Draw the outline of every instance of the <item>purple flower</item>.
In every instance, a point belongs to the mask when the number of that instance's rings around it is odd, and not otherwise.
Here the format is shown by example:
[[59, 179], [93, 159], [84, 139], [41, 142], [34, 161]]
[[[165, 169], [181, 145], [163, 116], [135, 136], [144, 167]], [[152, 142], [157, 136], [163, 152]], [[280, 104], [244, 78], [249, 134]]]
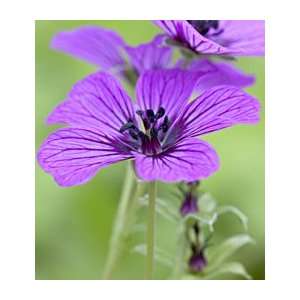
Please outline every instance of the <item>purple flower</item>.
[[122, 72], [131, 68], [140, 73], [146, 70], [164, 68], [169, 66], [171, 62], [172, 47], [162, 46], [163, 36], [158, 36], [148, 43], [142, 44], [136, 47], [133, 47], [126, 44], [122, 37], [112, 30], [95, 26], [84, 26], [74, 30], [59, 33], [52, 39], [51, 47], [56, 50], [63, 52], [97, 66], [106, 71], [109, 71], [120, 75], [124, 74]]
[[200, 250], [200, 251], [195, 250], [195, 251], [190, 258], [188, 264], [191, 272], [196, 273], [201, 272], [207, 264], [207, 261], [204, 255], [204, 251]]
[[259, 56], [264, 55], [264, 21], [260, 20], [245, 20], [241, 21], [225, 20], [190, 20], [160, 20], [154, 22], [167, 33], [170, 37], [184, 46], [197, 53], [219, 55], [242, 56]]
[[[158, 35], [152, 41], [132, 47], [126, 44], [122, 37], [112, 30], [95, 26], [85, 26], [74, 30], [58, 33], [53, 39], [51, 45], [53, 49], [66, 53], [96, 66], [117, 76], [121, 79], [125, 79], [134, 83], [139, 74], [147, 70], [173, 68], [175, 64], [172, 62], [173, 48], [164, 43], [165, 39], [165, 35]], [[255, 81], [253, 75], [247, 75], [236, 69], [233, 65], [224, 63], [210, 61], [206, 59], [199, 59], [194, 61], [188, 67], [192, 69], [205, 72], [207, 76], [202, 76], [199, 80], [199, 85], [197, 90], [200, 92], [209, 87], [221, 84], [231, 85], [243, 88], [252, 85]], [[179, 65], [178, 61], [175, 65]]]
[[258, 101], [238, 88], [229, 86], [219, 86], [208, 90], [191, 102], [188, 101], [200, 76], [199, 72], [190, 72], [177, 69], [148, 71], [142, 74], [136, 85], [137, 103], [133, 104], [131, 100], [120, 84], [109, 74], [102, 72], [95, 73], [78, 82], [73, 88], [65, 101], [56, 107], [47, 120], [49, 124], [61, 123], [70, 126], [58, 130], [49, 136], [40, 148], [38, 155], [38, 160], [42, 168], [53, 176], [60, 186], [70, 186], [84, 183], [91, 179], [99, 170], [113, 163], [129, 159], [134, 159], [136, 174], [145, 181], [158, 180], [168, 182], [183, 181], [193, 181], [207, 177], [216, 172], [219, 166], [218, 156], [213, 148], [206, 142], [197, 139], [198, 136], [238, 124], [253, 124], [259, 121], [259, 105]]
[[189, 214], [197, 213], [199, 211], [198, 204], [198, 200], [197, 189], [200, 183], [200, 181], [196, 180], [198, 181], [188, 182], [186, 183], [187, 189], [187, 191], [183, 191], [184, 197], [184, 199], [180, 208], [180, 212], [183, 217]]
[[185, 198], [180, 208], [180, 212], [182, 216], [187, 216], [185, 215], [196, 213], [199, 211], [198, 204], [198, 200], [196, 196], [191, 192], [188, 192], [185, 196]]

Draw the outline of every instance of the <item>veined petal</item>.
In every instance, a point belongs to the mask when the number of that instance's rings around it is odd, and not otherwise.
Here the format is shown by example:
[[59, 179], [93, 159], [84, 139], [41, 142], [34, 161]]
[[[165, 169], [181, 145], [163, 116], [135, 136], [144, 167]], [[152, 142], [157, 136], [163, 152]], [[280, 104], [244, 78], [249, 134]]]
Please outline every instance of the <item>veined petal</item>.
[[235, 87], [229, 86], [218, 86], [208, 90], [188, 105], [185, 110], [174, 125], [174, 129], [181, 132], [177, 136], [182, 138], [185, 137], [196, 136], [215, 131], [238, 124], [256, 124], [259, 120], [259, 114], [260, 106], [258, 101], [254, 97]]
[[170, 36], [177, 41], [182, 43], [185, 46], [191, 49], [196, 52], [208, 54], [226, 54], [230, 51], [228, 49], [210, 39], [207, 38], [202, 35], [190, 24], [184, 20], [160, 20], [158, 21], [154, 21], [154, 23], [164, 30]]
[[53, 39], [51, 45], [52, 48], [93, 64], [104, 69], [109, 69], [115, 67], [122, 67], [125, 63], [122, 57], [121, 52], [125, 44], [122, 38], [118, 34], [111, 30], [94, 26], [84, 26], [71, 31], [61, 32], [56, 35]]
[[129, 150], [121, 143], [109, 137], [87, 129], [69, 128], [64, 128], [57, 131], [49, 136], [40, 148], [38, 155], [38, 161], [41, 166], [46, 172], [51, 174], [59, 185], [64, 186], [70, 186], [82, 184], [90, 180], [96, 174], [98, 170], [113, 163], [131, 158], [132, 156]]
[[190, 23], [184, 20], [171, 20], [167, 21], [162, 20], [158, 21], [153, 21], [170, 36], [177, 41], [182, 43], [183, 46], [187, 47], [196, 52], [205, 54], [226, 55], [246, 56], [257, 55], [257, 56], [264, 55], [264, 21], [247, 20], [243, 21], [235, 21], [233, 20], [219, 21], [219, 32], [211, 35], [207, 34], [205, 37], [197, 31]]
[[183, 140], [159, 155], [155, 156], [146, 156], [140, 154], [136, 156], [135, 167], [137, 175], [143, 180], [147, 181], [158, 180], [166, 182], [188, 181], [192, 181], [206, 178], [216, 172], [219, 167], [219, 160], [216, 152], [208, 143], [194, 138], [188, 138]]
[[136, 86], [137, 100], [138, 104], [142, 110], [151, 109], [156, 112], [162, 106], [165, 110], [166, 114], [170, 119], [175, 118], [188, 102], [188, 100], [192, 93], [195, 85], [202, 73], [198, 72], [191, 72], [178, 69], [174, 69], [170, 70], [161, 70], [147, 71], [140, 76]]
[[240, 88], [244, 88], [252, 85], [255, 81], [255, 76], [246, 74], [236, 68], [233, 64], [229, 63], [221, 62], [216, 62], [211, 60], [205, 59], [198, 59], [193, 62], [190, 66], [190, 70], [201, 71], [205, 73], [199, 80], [195, 89], [199, 92], [203, 92], [208, 89], [220, 85], [228, 85], [235, 86]]
[[162, 41], [164, 37], [158, 34], [152, 41], [148, 43], [142, 44], [136, 47], [126, 46], [125, 49], [133, 66], [139, 74], [147, 70], [166, 68], [170, 65], [172, 56], [172, 47], [162, 46]]
[[90, 75], [77, 83], [73, 88], [64, 102], [58, 105], [50, 115], [46, 121], [50, 124], [61, 123], [70, 125], [75, 127], [92, 128], [101, 132], [110, 133], [112, 136], [118, 134], [121, 127], [130, 119], [135, 120], [135, 114], [133, 106], [130, 98], [116, 79], [112, 76], [103, 72], [97, 72], [97, 73]]

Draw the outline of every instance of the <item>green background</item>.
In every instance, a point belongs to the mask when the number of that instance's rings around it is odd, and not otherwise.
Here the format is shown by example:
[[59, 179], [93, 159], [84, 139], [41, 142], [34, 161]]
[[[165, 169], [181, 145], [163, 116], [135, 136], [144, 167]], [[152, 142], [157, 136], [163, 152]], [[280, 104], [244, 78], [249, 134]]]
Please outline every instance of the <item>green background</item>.
[[[124, 163], [106, 168], [88, 183], [82, 186], [67, 188], [60, 188], [50, 176], [42, 171], [36, 163], [36, 279], [100, 279], [108, 249], [108, 243], [121, 189], [125, 167]], [[249, 216], [249, 232], [256, 240], [256, 245], [245, 247], [233, 259], [242, 261], [254, 279], [264, 279], [264, 58], [239, 58], [236, 64], [245, 71], [257, 75], [257, 83], [247, 90], [259, 99], [262, 105], [261, 122], [255, 126], [238, 126], [205, 136], [204, 139], [210, 142], [217, 150], [221, 160], [221, 167], [219, 172], [203, 182], [203, 190], [208, 191], [222, 204], [233, 204]], [[133, 45], [150, 40], [160, 30], [148, 21], [36, 21], [36, 150], [42, 142], [56, 127], [46, 126], [44, 121], [46, 117], [58, 103], [62, 101], [74, 83], [88, 74], [95, 71], [95, 67], [50, 49], [49, 44], [55, 33], [82, 25], [95, 24], [116, 30], [129, 43]], [[128, 252], [122, 258], [113, 278], [118, 279], [138, 279], [143, 277], [144, 263], [143, 257], [130, 251], [130, 247], [136, 242], [134, 236], [127, 247]], [[176, 252], [175, 228], [168, 222], [158, 221], [158, 245], [166, 249], [171, 255]], [[223, 216], [216, 227], [219, 237], [223, 238], [242, 230], [239, 222], [228, 216]], [[155, 278], [165, 278], [168, 274], [168, 269], [157, 265]]]

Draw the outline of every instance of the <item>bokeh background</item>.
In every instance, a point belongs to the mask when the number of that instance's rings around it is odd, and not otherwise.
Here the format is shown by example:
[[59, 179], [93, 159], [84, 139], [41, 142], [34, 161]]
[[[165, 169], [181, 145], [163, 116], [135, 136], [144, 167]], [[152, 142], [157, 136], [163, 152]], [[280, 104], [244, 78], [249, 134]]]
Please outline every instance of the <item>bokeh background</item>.
[[[102, 170], [95, 178], [85, 185], [71, 188], [61, 188], [36, 163], [36, 279], [100, 279], [108, 249], [108, 244], [122, 186], [125, 164], [123, 163]], [[239, 58], [236, 64], [246, 72], [257, 75], [257, 83], [247, 91], [259, 99], [262, 105], [261, 122], [255, 126], [238, 126], [205, 136], [205, 140], [209, 141], [217, 150], [221, 160], [221, 170], [202, 183], [203, 190], [208, 191], [222, 204], [229, 204], [237, 206], [249, 217], [249, 232], [256, 240], [256, 245], [245, 247], [233, 258], [242, 262], [254, 279], [264, 279], [264, 162], [264, 58]], [[54, 51], [49, 48], [50, 42], [55, 33], [83, 25], [92, 24], [114, 29], [129, 43], [133, 45], [150, 40], [160, 30], [149, 21], [36, 21], [36, 146], [37, 150], [45, 137], [57, 127], [46, 126], [44, 121], [46, 117], [57, 104], [62, 101], [74, 83], [97, 69], [96, 68], [66, 55]], [[128, 248], [112, 278], [117, 279], [139, 279], [143, 277], [144, 257], [133, 253]], [[166, 221], [159, 220], [157, 242], [171, 254], [176, 252], [176, 228]], [[219, 238], [224, 238], [234, 233], [242, 232], [238, 220], [228, 216], [223, 216], [216, 227]], [[156, 278], [165, 278], [168, 274], [168, 269], [158, 265], [156, 269]], [[165, 187], [161, 184], [159, 191], [163, 192]], [[128, 247], [134, 244], [134, 236]]]

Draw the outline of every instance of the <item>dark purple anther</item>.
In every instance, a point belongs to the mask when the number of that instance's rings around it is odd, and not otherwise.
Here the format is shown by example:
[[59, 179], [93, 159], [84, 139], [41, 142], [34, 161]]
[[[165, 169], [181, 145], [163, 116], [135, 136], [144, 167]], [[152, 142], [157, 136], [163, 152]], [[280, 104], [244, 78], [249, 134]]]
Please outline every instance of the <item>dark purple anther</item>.
[[141, 152], [146, 155], [157, 155], [162, 151], [162, 147], [161, 142], [169, 128], [170, 122], [168, 116], [165, 116], [162, 122], [158, 120], [165, 115], [165, 110], [163, 107], [159, 107], [155, 113], [152, 109], [141, 110], [137, 110], [136, 113], [141, 119], [143, 123], [144, 130], [139, 129], [130, 118], [126, 124], [125, 124], [120, 128], [120, 132], [123, 133], [128, 132], [131, 139], [139, 142], [139, 148]]
[[215, 20], [188, 20], [188, 24], [189, 23], [201, 34], [205, 36], [210, 30], [212, 28], [216, 30], [219, 26], [219, 21]]

